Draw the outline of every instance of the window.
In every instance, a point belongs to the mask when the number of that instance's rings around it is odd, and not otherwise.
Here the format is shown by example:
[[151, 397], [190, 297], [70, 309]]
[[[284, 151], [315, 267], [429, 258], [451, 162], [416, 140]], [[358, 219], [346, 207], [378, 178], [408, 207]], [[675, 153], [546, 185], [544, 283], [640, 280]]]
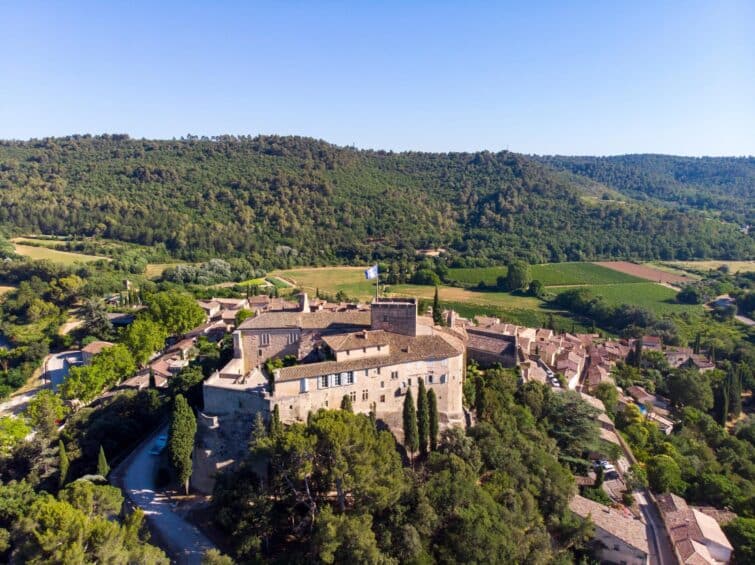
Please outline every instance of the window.
[[326, 408], [327, 408], [329, 404], [328, 400], [326, 400], [324, 404]]
[[288, 345], [292, 345], [292, 344], [296, 343], [297, 340], [296, 333], [291, 332], [293, 333], [289, 333], [288, 336], [287, 341]]
[[342, 382], [341, 374], [337, 374], [339, 373], [333, 375], [333, 386], [341, 386]]
[[364, 374], [365, 372], [365, 376], [369, 376], [369, 369], [365, 369]]
[[434, 380], [434, 376], [431, 374], [432, 375], [428, 375], [428, 384], [433, 384]]
[[304, 378], [300, 380], [300, 393], [304, 393], [308, 392], [309, 388], [308, 381], [306, 378]]
[[382, 346], [380, 345], [377, 346], [377, 351], [380, 352], [382, 348]]
[[259, 349], [258, 352], [258, 357], [262, 357], [263, 354], [262, 349]]
[[379, 366], [376, 370], [378, 375], [382, 374], [381, 373], [381, 369]]
[[398, 379], [398, 371], [392, 371], [391, 374], [391, 379]]
[[440, 377], [440, 384], [445, 384], [446, 380], [446, 375], [444, 374], [443, 373]]
[[380, 382], [380, 386], [381, 390], [383, 388], [385, 388], [385, 382], [383, 381]]
[[412, 379], [410, 378], [408, 378], [407, 382], [407, 386], [410, 387], [412, 386]]
[[381, 403], [385, 403], [386, 396], [384, 395], [380, 395], [380, 401]]
[[367, 348], [363, 348], [363, 353], [366, 353], [367, 352]]
[[346, 375], [346, 385], [350, 385], [354, 384], [355, 380], [355, 376], [353, 371], [349, 371]]
[[352, 402], [355, 402], [356, 400], [357, 395], [356, 391], [353, 391], [349, 393], [349, 397]]
[[328, 388], [329, 381], [329, 377], [328, 375], [324, 375], [320, 377], [320, 388]]
[[364, 401], [368, 400], [369, 396], [367, 388], [362, 391], [362, 400]]
[[346, 350], [346, 355], [349, 356], [350, 354], [350, 350]]
[[388, 322], [389, 320], [389, 316], [387, 315], [383, 315], [383, 322]]
[[260, 341], [261, 345], [266, 346], [270, 344], [270, 335], [269, 333], [265, 333], [260, 335]]

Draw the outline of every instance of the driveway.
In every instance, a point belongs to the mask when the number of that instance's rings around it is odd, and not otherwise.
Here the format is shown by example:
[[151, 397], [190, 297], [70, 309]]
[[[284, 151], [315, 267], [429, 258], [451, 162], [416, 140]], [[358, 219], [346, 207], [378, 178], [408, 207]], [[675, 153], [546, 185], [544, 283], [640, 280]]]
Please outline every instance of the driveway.
[[675, 565], [677, 561], [669, 540], [666, 534], [664, 526], [660, 516], [654, 505], [648, 500], [646, 491], [634, 491], [633, 493], [635, 500], [638, 504], [645, 524], [651, 553], [650, 558], [651, 565], [655, 564], [660, 565]]
[[150, 455], [149, 451], [156, 437], [161, 434], [167, 434], [167, 424], [157, 430], [146, 440], [142, 442], [117, 471], [118, 476], [113, 478], [115, 482], [119, 482], [130, 500], [143, 510], [150, 525], [156, 533], [156, 540], [175, 562], [188, 565], [200, 564], [202, 556], [207, 550], [216, 546], [197, 528], [173, 511], [171, 501], [164, 495], [156, 491], [154, 483], [157, 457]]

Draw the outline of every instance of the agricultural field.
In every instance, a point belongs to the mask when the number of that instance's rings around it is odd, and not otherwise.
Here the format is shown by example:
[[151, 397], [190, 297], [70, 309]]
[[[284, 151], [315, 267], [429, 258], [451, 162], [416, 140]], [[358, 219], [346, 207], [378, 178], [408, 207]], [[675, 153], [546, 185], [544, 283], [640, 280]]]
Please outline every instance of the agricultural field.
[[[702, 313], [702, 305], [679, 304], [675, 300], [676, 291], [665, 286], [650, 282], [639, 283], [623, 285], [619, 284], [597, 285], [586, 286], [594, 295], [603, 297], [608, 304], [615, 306], [627, 304], [644, 308], [658, 315], [689, 313]], [[557, 294], [568, 290], [572, 287], [565, 286], [563, 287], [550, 287], [548, 291]]]
[[685, 274], [676, 274], [672, 273], [667, 270], [660, 270], [647, 264], [638, 264], [625, 261], [611, 261], [607, 262], [602, 262], [597, 264], [607, 268], [625, 274], [638, 277], [645, 280], [661, 283], [676, 285], [683, 283], [689, 282], [690, 278]]
[[34, 260], [41, 260], [45, 259], [54, 262], [69, 265], [82, 262], [83, 263], [104, 260], [110, 261], [109, 258], [57, 250], [52, 248], [26, 245], [14, 243], [15, 252], [19, 255], [29, 257]]
[[685, 270], [695, 271], [704, 273], [708, 271], [717, 269], [724, 265], [728, 267], [731, 273], [742, 272], [755, 272], [755, 261], [714, 261], [667, 261], [662, 264]]
[[325, 293], [332, 294], [342, 291], [348, 296], [362, 300], [367, 300], [375, 294], [375, 281], [366, 280], [364, 274], [366, 267], [320, 267], [316, 268], [303, 268], [281, 271], [273, 271], [267, 279], [278, 288], [284, 288], [288, 286], [297, 286], [313, 296], [318, 289]]
[[16, 237], [11, 240], [12, 243], [25, 244], [50, 248], [57, 248], [64, 247], [68, 242], [64, 240], [58, 239], [38, 238], [30, 236], [26, 237]]
[[[532, 278], [540, 281], [547, 286], [635, 283], [642, 282], [643, 279], [592, 263], [569, 262], [534, 265], [530, 267]], [[471, 268], [455, 268], [449, 269], [449, 278], [464, 283], [477, 285], [481, 280], [488, 286], [495, 285], [498, 277], [506, 275], [508, 269], [504, 266], [497, 267]]]

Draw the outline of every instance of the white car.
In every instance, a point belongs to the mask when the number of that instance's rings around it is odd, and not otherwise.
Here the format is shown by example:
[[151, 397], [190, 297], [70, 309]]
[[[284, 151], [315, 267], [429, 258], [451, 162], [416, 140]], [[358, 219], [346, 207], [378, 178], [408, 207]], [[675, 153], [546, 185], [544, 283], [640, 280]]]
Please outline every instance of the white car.
[[167, 435], [163, 434], [163, 435], [158, 436], [150, 451], [149, 450], [150, 455], [159, 455], [163, 452], [166, 447], [168, 439]]

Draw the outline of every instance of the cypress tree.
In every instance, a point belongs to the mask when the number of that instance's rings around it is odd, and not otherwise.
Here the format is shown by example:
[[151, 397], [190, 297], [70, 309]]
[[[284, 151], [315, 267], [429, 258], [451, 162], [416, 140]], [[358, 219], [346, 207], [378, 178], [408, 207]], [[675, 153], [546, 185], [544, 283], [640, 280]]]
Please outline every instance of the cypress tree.
[[642, 360], [642, 339], [641, 337], [636, 340], [634, 356], [634, 363], [637, 368], [641, 368]]
[[153, 389], [157, 388], [156, 382], [156, 378], [154, 372], [154, 370], [151, 366], [149, 369], [149, 389]]
[[349, 395], [345, 394], [342, 398], [340, 409], [345, 411], [352, 412], [353, 412], [353, 407], [351, 399]]
[[418, 431], [416, 413], [415, 407], [411, 391], [409, 388], [404, 400], [403, 411], [404, 445], [412, 458], [418, 447]]
[[426, 457], [428, 450], [429, 424], [428, 403], [427, 394], [423, 379], [419, 379], [419, 384], [417, 404], [417, 417], [418, 439], [418, 445], [420, 453]]
[[261, 412], [256, 412], [253, 426], [251, 439], [250, 444], [250, 448], [256, 447], [259, 442], [267, 436], [267, 429]]
[[270, 435], [275, 436], [279, 435], [282, 431], [282, 425], [280, 419], [280, 415], [279, 406], [276, 404], [274, 407], [270, 422]]
[[729, 381], [730, 379], [728, 374], [720, 390], [722, 402], [720, 415], [721, 419], [721, 425], [725, 426], [728, 418], [729, 410], [729, 391], [730, 385]]
[[742, 365], [738, 365], [732, 369], [729, 390], [730, 410], [730, 414], [736, 418], [741, 414], [742, 408], [742, 401], [741, 397], [742, 389]]
[[693, 352], [694, 354], [698, 354], [700, 353], [701, 343], [701, 334], [698, 332], [695, 339], [693, 346]]
[[107, 478], [110, 468], [103, 448], [101, 444], [98, 455], [97, 474]]
[[430, 389], [427, 394], [428, 401], [429, 421], [429, 435], [430, 449], [434, 451], [437, 449], [437, 444], [439, 428], [439, 418], [437, 402], [437, 398], [434, 392], [434, 390]]
[[433, 321], [435, 325], [442, 325], [443, 321], [441, 309], [439, 299], [439, 290], [436, 284], [432, 308]]
[[65, 446], [61, 439], [59, 442], [59, 487], [62, 488], [66, 483], [67, 478], [70, 464], [66, 451]]
[[169, 429], [168, 451], [169, 459], [179, 482], [184, 485], [187, 495], [189, 488], [189, 481], [192, 471], [192, 455], [196, 430], [196, 419], [191, 408], [183, 395], [178, 394], [175, 399]]

